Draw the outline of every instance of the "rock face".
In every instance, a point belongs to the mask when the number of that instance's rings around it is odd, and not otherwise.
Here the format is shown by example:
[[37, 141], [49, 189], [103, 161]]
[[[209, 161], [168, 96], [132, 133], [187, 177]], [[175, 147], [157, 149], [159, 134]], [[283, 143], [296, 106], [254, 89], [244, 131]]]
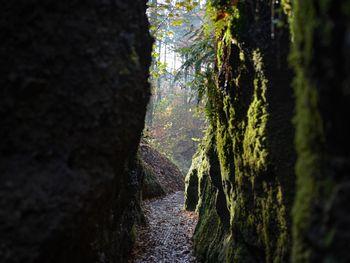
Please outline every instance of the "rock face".
[[295, 13], [292, 25], [295, 41], [292, 52], [293, 63], [296, 73], [295, 85], [297, 102], [296, 107], [296, 144], [298, 159], [296, 168], [297, 180], [297, 193], [293, 211], [293, 262], [350, 262], [349, 246], [350, 242], [350, 212], [348, 208], [350, 199], [350, 142], [349, 138], [350, 130], [348, 123], [350, 111], [350, 1], [310, 1], [294, 0], [293, 4]]
[[[279, 5], [269, 1], [237, 1], [220, 1], [211, 1], [210, 14], [216, 29], [217, 79], [215, 86], [209, 87], [213, 111], [210, 131], [196, 156], [186, 180], [186, 205], [188, 209], [197, 209], [199, 213], [199, 220], [194, 236], [195, 250], [201, 262], [287, 262], [290, 256], [291, 238], [291, 219], [290, 214], [293, 198], [295, 178], [294, 172], [295, 156], [293, 144], [294, 131], [292, 121], [294, 104], [291, 83], [292, 73], [287, 64], [287, 58], [289, 50], [289, 30], [287, 20]], [[274, 19], [278, 19], [283, 26], [277, 28]]]
[[[186, 179], [186, 208], [199, 210], [199, 219], [194, 238], [196, 251], [202, 262], [350, 262], [349, 252], [350, 210], [346, 208], [350, 200], [349, 190], [350, 152], [350, 126], [346, 124], [350, 114], [350, 52], [350, 1], [318, 1], [290, 0], [274, 1], [274, 6], [262, 1], [219, 1], [213, 0], [209, 9], [214, 20], [217, 39], [217, 81], [214, 87], [207, 86], [211, 93], [210, 101], [214, 110], [211, 127], [204, 142], [193, 160], [192, 167]], [[291, 42], [290, 60], [294, 68], [294, 82], [286, 61], [289, 48]], [[291, 25], [291, 41], [286, 26]], [[295, 90], [295, 103], [292, 98], [292, 85]], [[292, 119], [295, 125], [295, 136], [291, 125]]]
[[148, 33], [148, 22], [145, 14], [146, 0], [124, 1], [120, 0], [112, 1], [89, 0], [85, 1], [52, 1], [18, 0], [3, 2], [0, 9], [0, 85], [1, 89], [0, 106], [0, 262], [124, 262], [132, 242], [132, 231], [139, 208], [139, 193], [141, 172], [134, 163], [150, 92], [147, 81], [152, 41]]
[[165, 156], [158, 151], [153, 147], [146, 143], [140, 143], [140, 155], [142, 162], [143, 169], [145, 172], [142, 189], [142, 198], [144, 199], [162, 196], [162, 195], [166, 194], [170, 194], [175, 192], [184, 190], [184, 179], [183, 175], [177, 166], [173, 163]]

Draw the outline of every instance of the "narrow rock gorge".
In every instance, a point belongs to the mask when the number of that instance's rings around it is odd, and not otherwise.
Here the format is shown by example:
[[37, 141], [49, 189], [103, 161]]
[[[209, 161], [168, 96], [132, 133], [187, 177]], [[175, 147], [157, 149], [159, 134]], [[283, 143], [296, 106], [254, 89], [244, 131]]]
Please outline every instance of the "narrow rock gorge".
[[[350, 114], [350, 0], [204, 0], [137, 0], [131, 1], [113, 0], [61, 1], [13, 0], [1, 2], [0, 16], [0, 263], [59, 263], [192, 262], [211, 263], [350, 262], [350, 211], [347, 207], [350, 200], [350, 148], [348, 119]], [[185, 179], [183, 175], [197, 146], [197, 150]]]

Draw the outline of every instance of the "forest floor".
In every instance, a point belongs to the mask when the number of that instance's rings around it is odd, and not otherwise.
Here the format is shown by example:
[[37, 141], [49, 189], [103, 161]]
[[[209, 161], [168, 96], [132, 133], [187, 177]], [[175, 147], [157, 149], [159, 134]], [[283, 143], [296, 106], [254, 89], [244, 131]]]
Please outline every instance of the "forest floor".
[[138, 235], [130, 263], [193, 263], [197, 262], [193, 255], [193, 251], [191, 238], [193, 234], [195, 226], [197, 222], [197, 217], [196, 213], [184, 211], [183, 207], [184, 201], [184, 192], [179, 191], [159, 199], [147, 200], [143, 203], [143, 209], [148, 223], [144, 226], [139, 226], [137, 230]]

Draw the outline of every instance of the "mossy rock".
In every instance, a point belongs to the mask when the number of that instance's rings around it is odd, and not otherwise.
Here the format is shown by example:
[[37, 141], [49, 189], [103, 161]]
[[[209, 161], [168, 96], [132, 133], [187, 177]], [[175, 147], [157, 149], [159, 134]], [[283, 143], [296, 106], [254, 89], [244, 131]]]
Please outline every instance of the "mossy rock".
[[[188, 206], [193, 210], [196, 199], [194, 191], [199, 192], [196, 208], [199, 213], [199, 220], [194, 237], [195, 250], [201, 262], [288, 262], [291, 250], [291, 219], [290, 214], [293, 198], [295, 178], [294, 172], [295, 154], [293, 146], [294, 129], [291, 122], [294, 107], [293, 92], [291, 85], [292, 73], [287, 64], [287, 57], [289, 50], [289, 30], [287, 26], [277, 27], [271, 26], [271, 11], [279, 12], [276, 5], [271, 6], [271, 2], [239, 1], [237, 6], [233, 6], [231, 1], [212, 1], [210, 8], [211, 15], [226, 10], [228, 15], [220, 21], [215, 21], [217, 62], [216, 92], [209, 94], [211, 101], [215, 101], [215, 120], [211, 121], [210, 136], [207, 136], [193, 160], [193, 166], [187, 180], [187, 189], [194, 192], [186, 194], [190, 201]], [[281, 8], [280, 19], [288, 20]], [[198, 184], [193, 182], [198, 178]]]
[[161, 186], [153, 172], [153, 170], [148, 167], [148, 165], [142, 162], [143, 172], [144, 178], [143, 176], [142, 194], [142, 198], [145, 199], [160, 197], [166, 194], [165, 190]]

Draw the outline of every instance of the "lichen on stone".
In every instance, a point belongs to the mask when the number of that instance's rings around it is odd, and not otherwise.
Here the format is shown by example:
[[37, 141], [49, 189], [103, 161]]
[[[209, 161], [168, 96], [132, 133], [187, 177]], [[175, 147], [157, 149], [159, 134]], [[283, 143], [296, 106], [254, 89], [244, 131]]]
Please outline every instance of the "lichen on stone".
[[[198, 174], [198, 200], [199, 222], [195, 234], [194, 242], [197, 254], [203, 262], [285, 262], [290, 256], [290, 208], [293, 186], [293, 172], [288, 171], [289, 178], [280, 178], [280, 174], [288, 174], [283, 170], [293, 162], [292, 129], [288, 130], [291, 126], [283, 124], [282, 119], [291, 119], [293, 110], [290, 97], [280, 98], [283, 102], [288, 103], [288, 108], [284, 112], [283, 118], [276, 118], [283, 104], [276, 104], [279, 95], [274, 95], [278, 89], [285, 89], [286, 94], [292, 94], [292, 89], [289, 85], [290, 73], [280, 70], [275, 62], [281, 59], [267, 52], [266, 46], [274, 48], [275, 44], [268, 34], [266, 17], [259, 17], [260, 12], [272, 11], [270, 5], [261, 3], [257, 13], [250, 13], [251, 3], [240, 1], [233, 7], [229, 1], [212, 1], [210, 14], [220, 13], [223, 9], [228, 15], [216, 22], [217, 88], [215, 95], [216, 107], [215, 121], [211, 122], [211, 136], [206, 137], [207, 147], [202, 146], [194, 160], [195, 170]], [[208, 156], [208, 148], [214, 148], [215, 159], [211, 154], [209, 160], [217, 159], [219, 169], [207, 176], [203, 176], [208, 169], [208, 159], [199, 156]], [[290, 159], [281, 161], [275, 152], [281, 152], [277, 145], [282, 142], [289, 142], [287, 153], [291, 152]], [[279, 87], [271, 76], [273, 71], [286, 74], [284, 87]], [[289, 133], [286, 137], [280, 133], [272, 130], [272, 126], [281, 128]], [[262, 42], [257, 43], [248, 38], [260, 36]], [[207, 228], [215, 229], [209, 237]], [[282, 28], [283, 32], [288, 34], [288, 29]], [[266, 29], [265, 36], [259, 35]], [[283, 52], [285, 61], [287, 52]]]

